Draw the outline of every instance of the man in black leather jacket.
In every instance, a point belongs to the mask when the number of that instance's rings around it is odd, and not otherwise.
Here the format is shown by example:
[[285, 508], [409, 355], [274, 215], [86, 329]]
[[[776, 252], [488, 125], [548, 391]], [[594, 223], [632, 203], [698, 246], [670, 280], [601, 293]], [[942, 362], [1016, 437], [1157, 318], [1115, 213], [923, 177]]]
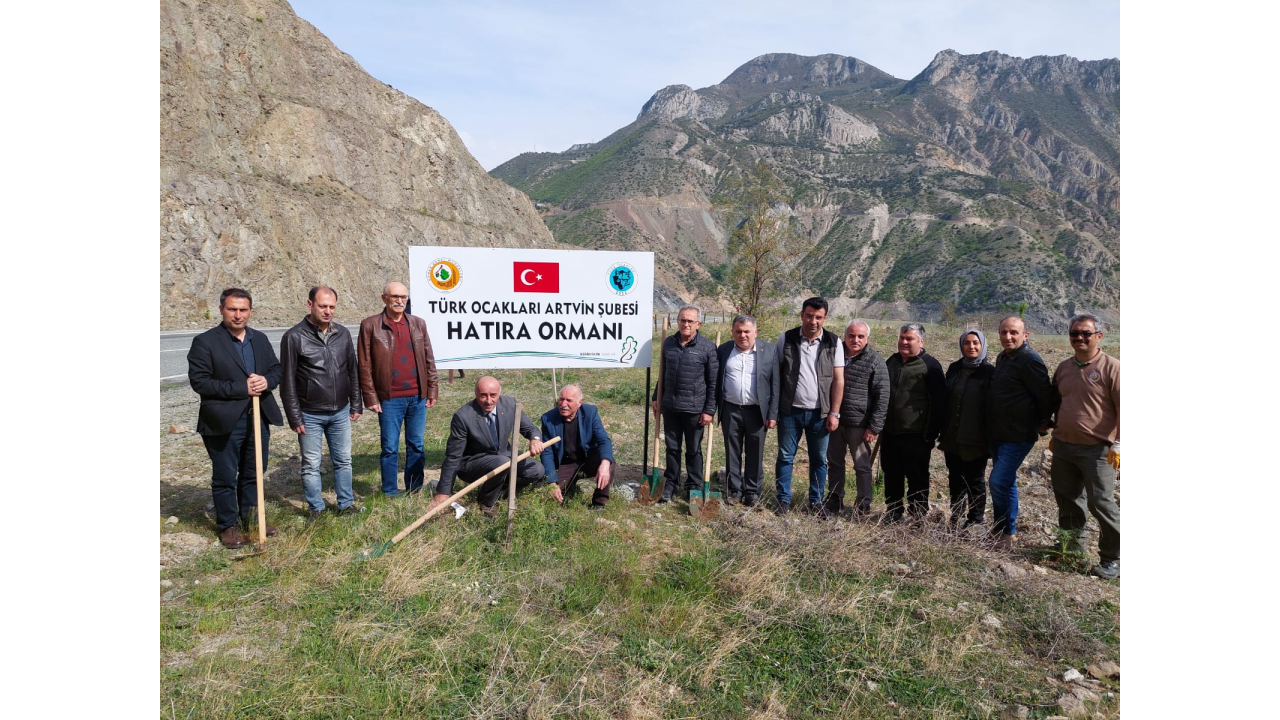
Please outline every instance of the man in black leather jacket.
[[332, 322], [336, 307], [336, 292], [329, 287], [312, 287], [307, 305], [310, 314], [284, 334], [281, 343], [282, 370], [281, 397], [289, 426], [298, 434], [301, 458], [301, 473], [305, 497], [309, 506], [308, 523], [319, 517], [326, 507], [321, 492], [320, 462], [323, 438], [327, 438], [333, 470], [338, 513], [345, 514], [360, 512], [354, 505], [351, 460], [351, 422], [357, 420], [363, 411], [358, 375], [356, 350], [349, 331], [339, 323]]

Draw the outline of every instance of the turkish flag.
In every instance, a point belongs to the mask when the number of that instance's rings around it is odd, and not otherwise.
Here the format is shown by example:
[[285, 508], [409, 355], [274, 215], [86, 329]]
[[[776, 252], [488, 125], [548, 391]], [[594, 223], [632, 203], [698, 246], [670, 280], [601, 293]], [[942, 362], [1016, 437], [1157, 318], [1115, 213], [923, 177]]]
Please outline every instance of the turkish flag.
[[514, 292], [551, 293], [559, 293], [559, 263], [535, 262], [513, 262]]

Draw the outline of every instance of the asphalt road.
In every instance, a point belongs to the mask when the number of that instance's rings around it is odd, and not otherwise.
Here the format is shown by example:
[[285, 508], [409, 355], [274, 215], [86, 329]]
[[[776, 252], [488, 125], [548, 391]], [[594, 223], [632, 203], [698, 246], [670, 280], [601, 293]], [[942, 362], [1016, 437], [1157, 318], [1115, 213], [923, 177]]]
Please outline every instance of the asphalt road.
[[[192, 339], [203, 331], [160, 332], [160, 383], [180, 383], [188, 381], [186, 375], [188, 368], [186, 359]], [[280, 340], [288, 328], [253, 328], [254, 330], [265, 333], [272, 342], [278, 357], [280, 352]], [[354, 339], [358, 333], [359, 324], [346, 326]]]

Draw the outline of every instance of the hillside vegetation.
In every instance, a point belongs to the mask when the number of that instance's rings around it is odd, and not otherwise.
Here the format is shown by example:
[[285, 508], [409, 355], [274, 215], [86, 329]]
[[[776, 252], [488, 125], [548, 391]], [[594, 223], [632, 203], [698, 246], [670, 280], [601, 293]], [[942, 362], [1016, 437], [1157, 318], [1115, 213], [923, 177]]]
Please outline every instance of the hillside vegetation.
[[697, 90], [678, 84], [655, 92], [634, 122], [598, 142], [559, 153], [524, 154], [490, 171], [548, 209], [543, 218], [558, 240], [596, 249], [614, 248], [616, 232], [603, 232], [592, 242], [572, 220], [582, 213], [604, 213], [610, 224], [634, 234], [633, 244], [657, 252], [659, 280], [686, 300], [718, 301], [727, 229], [739, 220], [712, 208], [727, 178], [765, 161], [787, 182], [792, 200], [778, 211], [789, 214], [815, 247], [800, 263], [804, 285], [794, 293], [819, 292], [856, 301], [873, 315], [884, 309], [916, 318], [935, 316], [945, 306], [965, 315], [1028, 304], [1032, 326], [1059, 332], [1070, 315], [1089, 309], [1114, 322], [1119, 320], [1119, 60], [1081, 61], [1067, 56], [1016, 58], [993, 52], [964, 56], [947, 49], [910, 81], [899, 80], [859, 60], [841, 56], [762, 55], [739, 68], [719, 84]]

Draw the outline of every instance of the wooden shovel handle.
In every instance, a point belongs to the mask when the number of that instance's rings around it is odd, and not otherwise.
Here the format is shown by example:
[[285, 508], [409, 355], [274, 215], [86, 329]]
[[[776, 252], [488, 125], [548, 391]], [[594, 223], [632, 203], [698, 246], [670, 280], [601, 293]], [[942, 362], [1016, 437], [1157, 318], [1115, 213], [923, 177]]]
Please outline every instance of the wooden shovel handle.
[[[712, 445], [714, 433], [714, 421], [706, 426], [708, 436], [706, 454], [704, 466], [704, 488], [709, 490], [710, 480], [710, 472], [712, 461]], [[721, 333], [717, 330], [716, 343], [717, 350], [721, 342]]]
[[263, 458], [261, 439], [260, 397], [255, 395], [252, 399], [252, 405], [254, 440], [255, 456], [257, 512], [258, 522], [258, 541], [260, 545], [265, 544], [267, 535], [266, 531]]
[[[424, 514], [391, 539], [391, 543], [396, 544], [413, 531], [447, 507], [452, 503], [466, 495], [476, 488], [509, 468], [512, 462], [507, 461], [470, 484]], [[545, 442], [543, 446], [549, 446], [559, 442], [561, 438], [557, 436]], [[530, 457], [532, 451], [526, 451], [516, 458], [517, 462]]]

